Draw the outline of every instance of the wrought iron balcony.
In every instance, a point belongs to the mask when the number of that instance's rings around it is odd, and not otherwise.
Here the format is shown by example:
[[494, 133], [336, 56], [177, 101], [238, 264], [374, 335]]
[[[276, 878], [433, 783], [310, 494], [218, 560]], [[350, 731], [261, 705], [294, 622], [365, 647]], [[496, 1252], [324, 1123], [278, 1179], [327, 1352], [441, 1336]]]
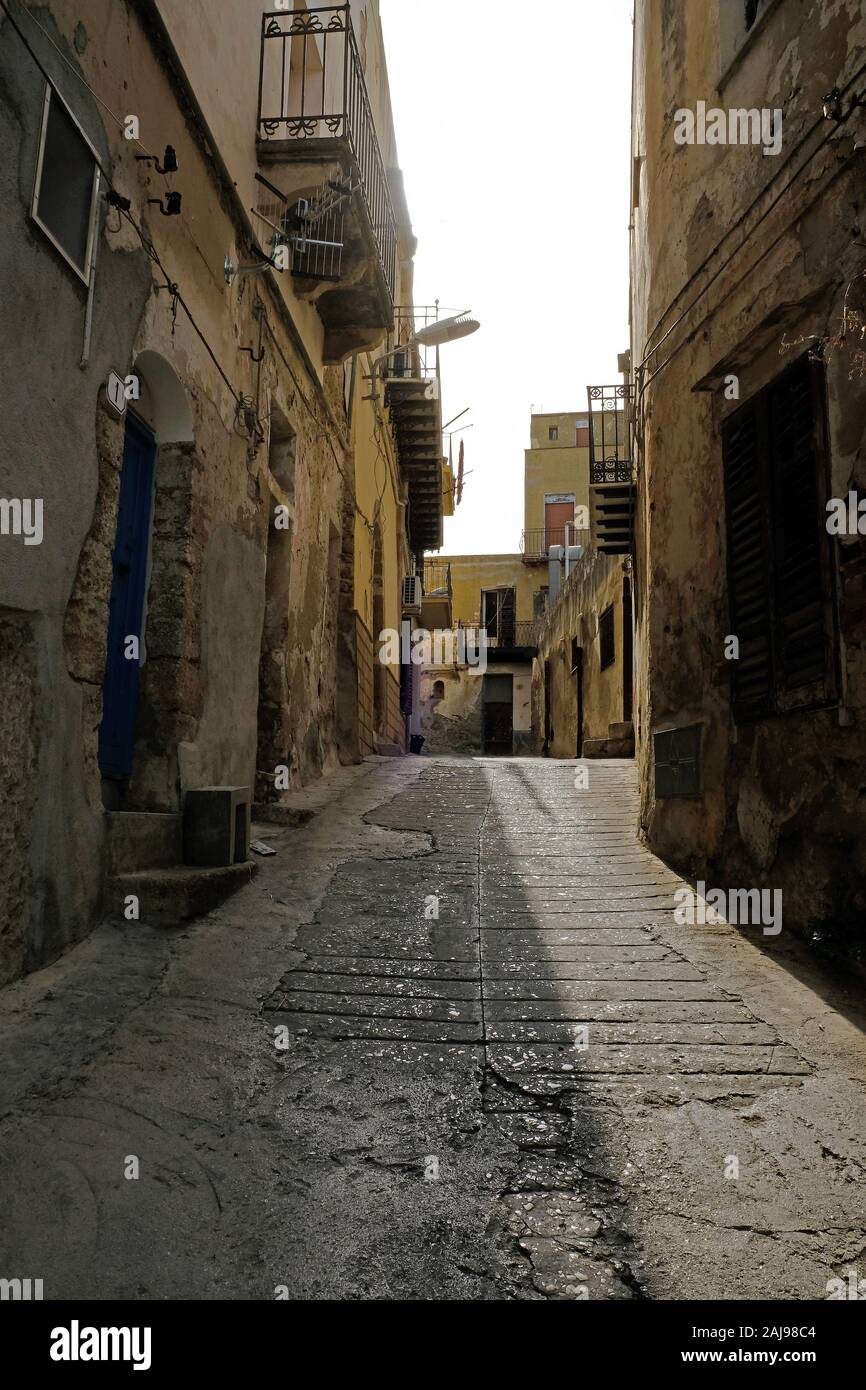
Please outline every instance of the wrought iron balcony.
[[570, 546], [582, 545], [586, 549], [590, 542], [590, 531], [586, 529], [577, 530], [573, 524], [525, 530], [521, 533], [520, 550], [525, 562], [546, 562], [550, 548], [556, 545], [565, 547], [566, 543]]
[[397, 307], [394, 312], [393, 328], [388, 337], [383, 372], [384, 380], [412, 380], [437, 383], [437, 394], [440, 374], [438, 348], [419, 345], [413, 341], [416, 334], [439, 320], [438, 305], [409, 305]]
[[[273, 176], [287, 202], [287, 211], [277, 218], [278, 229], [285, 216], [302, 224], [301, 252], [294, 257], [293, 273], [315, 302], [327, 330], [326, 361], [340, 361], [350, 352], [375, 346], [392, 324], [397, 262], [397, 221], [348, 4], [266, 13], [262, 17], [257, 139], [259, 163], [276, 167]], [[327, 248], [328, 254], [312, 254], [317, 244]], [[321, 291], [330, 280], [335, 287]]]
[[423, 573], [423, 591], [425, 597], [452, 597], [452, 588], [451, 567], [449, 563], [444, 561], [425, 559]]
[[502, 653], [536, 648], [541, 619], [517, 620], [508, 624], [506, 629], [500, 632], [483, 628], [477, 617], [469, 621], [460, 620], [456, 626], [457, 630], [463, 630], [466, 642], [477, 651], [480, 647], [480, 643], [484, 642], [489, 653]]
[[587, 388], [590, 416], [590, 484], [615, 483], [629, 483], [633, 481], [628, 412], [631, 388], [625, 384], [593, 386]]
[[592, 528], [596, 549], [610, 553], [625, 554], [632, 552], [634, 539], [635, 488], [631, 453], [630, 414], [631, 391], [628, 384], [587, 387], [590, 416], [590, 488]]

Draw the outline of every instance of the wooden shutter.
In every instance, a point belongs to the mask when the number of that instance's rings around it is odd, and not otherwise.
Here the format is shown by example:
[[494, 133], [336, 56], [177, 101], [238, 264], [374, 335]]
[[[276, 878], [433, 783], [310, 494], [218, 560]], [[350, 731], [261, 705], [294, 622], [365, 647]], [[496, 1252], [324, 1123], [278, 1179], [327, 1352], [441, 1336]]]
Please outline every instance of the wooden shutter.
[[739, 660], [731, 661], [734, 710], [739, 717], [755, 717], [826, 703], [836, 697], [835, 620], [830, 542], [824, 519], [826, 452], [823, 367], [804, 357], [739, 411], [723, 427], [723, 447], [727, 507], [728, 575], [732, 634], [739, 638]]
[[819, 463], [823, 464], [823, 403], [820, 370], [815, 381], [808, 359], [804, 359], [770, 388], [768, 403], [769, 427], [772, 457], [774, 591], [777, 667], [776, 683], [778, 708], [785, 709], [823, 701], [832, 693], [832, 620], [828, 623], [829, 567], [829, 546], [823, 511], [824, 484], [819, 477]]
[[492, 640], [498, 637], [498, 611], [495, 590], [488, 591], [482, 590], [480, 601], [480, 627], [486, 630], [488, 640]]
[[731, 661], [733, 704], [738, 716], [754, 717], [771, 712], [773, 704], [773, 622], [770, 602], [769, 565], [770, 546], [765, 453], [758, 405], [753, 401], [734, 414], [723, 430], [723, 454], [726, 495], [730, 632], [739, 640], [739, 659]]
[[515, 592], [514, 587], [501, 591], [500, 596], [499, 629], [500, 645], [506, 647], [514, 646], [515, 636]]

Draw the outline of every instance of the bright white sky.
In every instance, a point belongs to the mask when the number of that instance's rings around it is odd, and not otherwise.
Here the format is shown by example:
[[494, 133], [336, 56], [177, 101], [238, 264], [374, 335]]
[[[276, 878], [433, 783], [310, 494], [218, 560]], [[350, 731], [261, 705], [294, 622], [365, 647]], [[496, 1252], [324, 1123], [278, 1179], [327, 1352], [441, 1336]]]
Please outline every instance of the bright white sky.
[[456, 424], [474, 426], [453, 439], [455, 464], [459, 439], [465, 439], [467, 473], [462, 504], [445, 525], [445, 553], [517, 552], [523, 523], [523, 449], [528, 446], [530, 411], [586, 410], [586, 385], [618, 381], [616, 354], [628, 347], [628, 247], [632, 9], [630, 0], [552, 0], [538, 6], [510, 0], [380, 0], [399, 155], [417, 247], [415, 302], [441, 301], [443, 312], [470, 308], [483, 325], [477, 335], [442, 348], [443, 422], [469, 405], [472, 411]]

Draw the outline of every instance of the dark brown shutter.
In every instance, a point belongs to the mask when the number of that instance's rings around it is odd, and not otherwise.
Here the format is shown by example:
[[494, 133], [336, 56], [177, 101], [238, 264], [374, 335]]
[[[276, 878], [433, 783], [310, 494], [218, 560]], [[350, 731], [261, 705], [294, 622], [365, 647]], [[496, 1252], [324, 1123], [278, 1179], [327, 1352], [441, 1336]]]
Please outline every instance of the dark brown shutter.
[[479, 627], [486, 630], [488, 640], [494, 640], [497, 635], [497, 614], [495, 598], [495, 591], [487, 591], [481, 590]]
[[768, 404], [771, 447], [774, 530], [774, 598], [776, 615], [777, 691], [779, 708], [788, 708], [827, 698], [829, 661], [825, 607], [828, 538], [821, 510], [824, 488], [819, 476], [819, 432], [822, 426], [822, 408], [816, 411], [813, 376], [808, 360], [801, 361], [770, 389]]
[[766, 474], [762, 458], [760, 421], [757, 405], [753, 402], [736, 412], [723, 429], [723, 451], [726, 497], [728, 552], [728, 580], [731, 632], [739, 640], [739, 658], [731, 661], [733, 701], [736, 714], [748, 717], [770, 712], [773, 702], [773, 665], [769, 573], [770, 542], [766, 493]]
[[513, 647], [515, 639], [515, 590], [511, 588], [501, 592], [500, 620], [499, 633], [501, 647]]

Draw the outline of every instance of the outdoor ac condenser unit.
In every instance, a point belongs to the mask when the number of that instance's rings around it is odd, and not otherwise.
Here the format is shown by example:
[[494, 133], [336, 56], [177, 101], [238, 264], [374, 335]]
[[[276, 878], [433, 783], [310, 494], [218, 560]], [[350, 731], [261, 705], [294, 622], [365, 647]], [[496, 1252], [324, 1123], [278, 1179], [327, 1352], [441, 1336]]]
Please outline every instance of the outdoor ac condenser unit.
[[418, 575], [410, 575], [403, 578], [402, 603], [402, 611], [404, 615], [420, 615], [422, 595], [421, 580]]

